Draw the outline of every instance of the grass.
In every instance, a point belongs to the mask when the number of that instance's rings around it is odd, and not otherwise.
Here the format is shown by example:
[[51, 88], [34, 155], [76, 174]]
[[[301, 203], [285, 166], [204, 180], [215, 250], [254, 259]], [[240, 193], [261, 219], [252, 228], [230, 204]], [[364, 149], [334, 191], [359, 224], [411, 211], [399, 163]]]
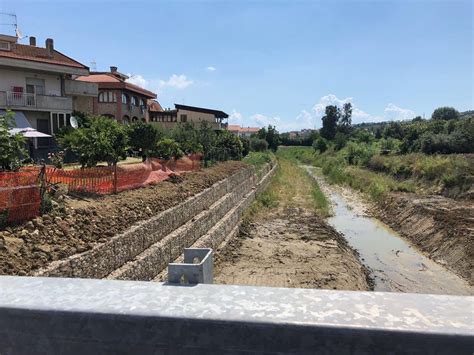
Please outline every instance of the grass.
[[416, 188], [414, 183], [410, 181], [400, 181], [387, 174], [373, 172], [358, 166], [349, 166], [341, 155], [335, 152], [328, 152], [322, 155], [315, 153], [313, 149], [309, 147], [293, 147], [285, 149], [283, 154], [288, 157], [292, 157], [304, 163], [321, 167], [323, 173], [330, 183], [346, 185], [368, 194], [373, 199], [377, 201], [382, 199], [391, 191], [395, 191], [414, 192]]
[[278, 164], [277, 171], [272, 181], [266, 190], [258, 196], [256, 200], [249, 209], [244, 218], [254, 217], [257, 214], [265, 214], [266, 209], [279, 207], [284, 208], [290, 207], [310, 209], [321, 215], [326, 216], [329, 214], [329, 203], [325, 196], [314, 179], [310, 177], [308, 173], [303, 168], [298, 165], [299, 163], [294, 157], [286, 155], [285, 152], [278, 150], [276, 157]]

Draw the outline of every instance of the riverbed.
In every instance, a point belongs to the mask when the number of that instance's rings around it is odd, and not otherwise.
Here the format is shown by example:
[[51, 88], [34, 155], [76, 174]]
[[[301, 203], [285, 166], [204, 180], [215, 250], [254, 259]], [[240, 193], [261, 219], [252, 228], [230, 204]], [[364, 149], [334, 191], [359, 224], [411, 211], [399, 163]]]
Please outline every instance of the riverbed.
[[369, 270], [374, 283], [374, 291], [380, 291], [440, 294], [463, 295], [472, 295], [472, 289], [466, 281], [441, 265], [428, 258], [391, 228], [379, 220], [370, 216], [368, 212], [368, 203], [362, 199], [359, 195], [350, 189], [328, 184], [317, 168], [305, 166], [306, 170], [318, 183], [321, 189], [331, 202], [332, 208], [332, 216], [327, 220], [338, 232], [342, 233], [350, 245], [359, 252], [361, 260]]

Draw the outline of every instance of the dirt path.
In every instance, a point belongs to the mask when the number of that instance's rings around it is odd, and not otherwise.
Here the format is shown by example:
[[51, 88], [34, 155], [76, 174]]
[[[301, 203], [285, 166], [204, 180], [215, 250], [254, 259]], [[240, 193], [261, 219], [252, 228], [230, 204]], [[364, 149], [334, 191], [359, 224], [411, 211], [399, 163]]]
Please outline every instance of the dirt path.
[[215, 283], [283, 287], [315, 288], [354, 290], [370, 290], [367, 271], [360, 262], [356, 253], [348, 244], [344, 238], [325, 222], [323, 217], [310, 207], [315, 205], [311, 195], [312, 183], [304, 171], [293, 163], [280, 159], [280, 170], [262, 199], [266, 201], [273, 198], [272, 207], [257, 206], [261, 209], [246, 222], [240, 234], [228, 244], [224, 252], [217, 256], [215, 271]]
[[219, 257], [216, 268], [215, 283], [281, 287], [314, 288], [355, 290], [369, 290], [364, 271], [354, 251], [350, 248], [342, 237], [316, 215], [306, 210], [298, 209], [279, 209], [271, 212], [267, 219], [253, 222], [230, 244], [225, 254]]

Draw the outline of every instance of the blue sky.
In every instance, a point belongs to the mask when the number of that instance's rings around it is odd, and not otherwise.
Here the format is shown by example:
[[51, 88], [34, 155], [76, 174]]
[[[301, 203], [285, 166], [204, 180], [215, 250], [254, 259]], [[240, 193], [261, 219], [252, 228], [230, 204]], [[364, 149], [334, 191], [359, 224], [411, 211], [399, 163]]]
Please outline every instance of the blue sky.
[[[54, 38], [57, 49], [89, 66], [95, 61], [98, 70], [107, 70], [110, 65], [117, 65], [121, 72], [133, 75], [132, 80], [158, 93], [158, 99], [165, 108], [177, 103], [222, 109], [232, 115], [230, 122], [247, 126], [273, 124], [282, 131], [320, 127], [324, 105], [351, 101], [355, 107], [353, 122], [412, 118], [416, 114], [429, 116], [436, 107], [450, 105], [462, 111], [474, 108], [473, 47], [473, 6], [471, 1], [262, 1], [48, 1], [0, 0], [0, 11], [15, 12], [18, 17], [18, 24], [24, 34], [36, 36], [39, 44], [49, 37]], [[8, 27], [0, 26], [3, 33]]]

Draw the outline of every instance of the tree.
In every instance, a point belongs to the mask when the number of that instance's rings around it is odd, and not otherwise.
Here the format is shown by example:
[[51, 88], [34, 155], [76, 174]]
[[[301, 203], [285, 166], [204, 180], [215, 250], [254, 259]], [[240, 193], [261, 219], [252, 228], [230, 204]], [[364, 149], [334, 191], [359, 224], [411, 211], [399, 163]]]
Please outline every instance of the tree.
[[202, 147], [204, 158], [203, 156], [205, 162], [212, 160], [214, 160], [212, 155], [213, 151], [213, 146], [214, 148], [217, 139], [216, 132], [212, 128], [208, 122], [203, 121], [198, 132], [198, 138], [199, 142]]
[[162, 138], [162, 133], [156, 128], [150, 124], [148, 124], [141, 122], [136, 122], [128, 127], [128, 136], [130, 148], [134, 150], [139, 151], [144, 161], [146, 160], [148, 155], [149, 151], [153, 149], [160, 138]]
[[264, 139], [256, 138], [252, 138], [250, 142], [250, 146], [252, 151], [259, 152], [263, 152], [267, 150], [268, 148], [268, 144], [266, 140]]
[[340, 117], [340, 111], [337, 106], [330, 105], [325, 107], [325, 116], [322, 117], [322, 127], [320, 131], [320, 135], [324, 138], [328, 140], [333, 140], [336, 134], [337, 127], [338, 121]]
[[[195, 128], [193, 124], [188, 122], [186, 123], [182, 123], [176, 126], [171, 133], [171, 137], [178, 143], [185, 154], [199, 153], [203, 152], [204, 148], [200, 142], [200, 132]], [[208, 133], [212, 135], [212, 131]]]
[[9, 130], [15, 126], [14, 113], [8, 110], [5, 115], [0, 115], [0, 171], [5, 171], [18, 170], [21, 166], [22, 157], [26, 156], [27, 154], [25, 147], [25, 143], [26, 139], [20, 134], [10, 134]]
[[397, 139], [402, 140], [404, 136], [404, 131], [402, 125], [398, 122], [390, 122], [385, 128], [383, 132], [383, 137], [386, 138], [393, 138]]
[[340, 117], [338, 127], [338, 131], [343, 133], [347, 135], [348, 134], [349, 134], [352, 128], [351, 122], [352, 112], [352, 104], [349, 102], [343, 105], [343, 108], [341, 114], [340, 112]]
[[432, 115], [432, 119], [439, 120], [450, 120], [459, 118], [459, 112], [455, 109], [452, 107], [439, 107], [434, 111]]
[[92, 167], [97, 165], [97, 163], [104, 161], [109, 165], [114, 165], [121, 159], [125, 159], [128, 146], [128, 135], [125, 127], [116, 121], [106, 117], [98, 116], [96, 117], [88, 117], [88, 126], [80, 127], [57, 136], [59, 144], [63, 149], [73, 152], [77, 157], [82, 167]]
[[152, 154], [154, 156], [164, 160], [168, 160], [172, 159], [176, 160], [182, 157], [184, 153], [180, 148], [178, 143], [172, 139], [166, 138], [157, 142]]
[[276, 151], [281, 141], [279, 132], [277, 131], [275, 126], [270, 125], [266, 128], [262, 128], [258, 131], [257, 136], [258, 138], [266, 140], [268, 144], [268, 148], [272, 150], [272, 151]]
[[320, 154], [324, 153], [327, 149], [328, 147], [327, 142], [324, 138], [320, 137], [314, 141], [312, 146], [315, 151], [319, 151]]
[[226, 130], [222, 130], [224, 131], [220, 131], [217, 137], [216, 143], [214, 148], [216, 152], [215, 156], [219, 157], [218, 161], [219, 160], [225, 160], [229, 159], [238, 160], [242, 159], [243, 145], [239, 137], [230, 132]]

